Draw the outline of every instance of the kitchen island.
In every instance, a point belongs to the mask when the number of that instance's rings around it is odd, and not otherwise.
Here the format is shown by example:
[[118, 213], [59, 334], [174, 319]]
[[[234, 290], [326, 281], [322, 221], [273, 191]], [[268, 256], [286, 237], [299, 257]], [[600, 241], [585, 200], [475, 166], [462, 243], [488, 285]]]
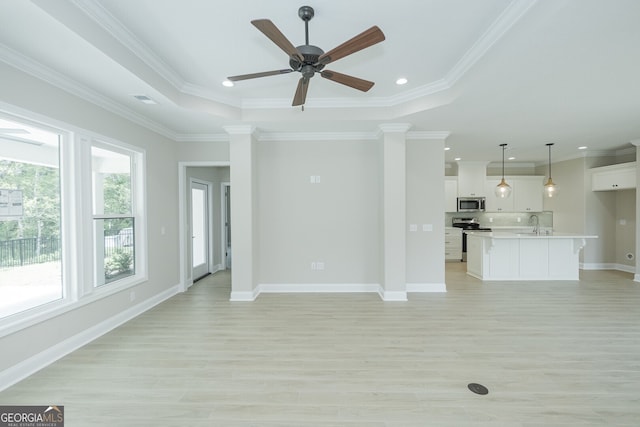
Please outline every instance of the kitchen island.
[[598, 237], [565, 233], [541, 233], [479, 232], [467, 232], [467, 274], [482, 280], [579, 280], [579, 252], [586, 244], [587, 240]]

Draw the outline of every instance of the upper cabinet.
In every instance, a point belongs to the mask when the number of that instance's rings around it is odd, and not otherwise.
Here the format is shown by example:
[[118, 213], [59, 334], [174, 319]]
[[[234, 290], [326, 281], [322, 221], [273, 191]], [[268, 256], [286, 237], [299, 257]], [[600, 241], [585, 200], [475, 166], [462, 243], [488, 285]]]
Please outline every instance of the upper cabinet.
[[445, 212], [456, 212], [457, 210], [458, 181], [457, 177], [445, 177]]
[[485, 189], [486, 172], [487, 162], [458, 162], [458, 197], [477, 197], [486, 196]]
[[636, 188], [636, 162], [629, 162], [620, 164], [596, 168], [591, 169], [592, 175], [592, 191], [607, 191], [629, 189]]
[[543, 209], [543, 176], [508, 176], [504, 178], [512, 188], [512, 193], [510, 197], [502, 199], [496, 196], [494, 190], [501, 180], [501, 178], [495, 177], [489, 177], [486, 181], [486, 211], [491, 212], [541, 212]]
[[514, 197], [514, 210], [520, 212], [540, 212], [543, 210], [544, 186], [544, 176], [526, 176], [521, 177], [514, 177], [513, 181], [515, 190], [513, 195]]
[[[485, 189], [486, 199], [485, 210], [488, 212], [514, 212], [514, 202], [513, 191], [512, 192], [512, 196], [505, 198], [501, 198], [495, 195], [495, 189], [501, 181], [502, 178], [488, 177], [485, 183]], [[507, 178], [507, 183], [512, 186], [512, 191], [513, 189], [513, 183]]]

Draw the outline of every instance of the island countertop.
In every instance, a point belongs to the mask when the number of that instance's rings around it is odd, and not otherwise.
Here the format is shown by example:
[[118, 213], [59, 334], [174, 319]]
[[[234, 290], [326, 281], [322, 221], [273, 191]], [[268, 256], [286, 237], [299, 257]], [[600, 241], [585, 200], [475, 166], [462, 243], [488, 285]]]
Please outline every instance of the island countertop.
[[550, 232], [547, 234], [546, 232], [536, 233], [533, 232], [517, 233], [505, 231], [479, 232], [469, 231], [465, 231], [466, 234], [484, 238], [503, 239], [557, 239], [576, 238], [580, 239], [593, 238], [598, 238], [598, 235], [586, 235], [570, 233], [556, 232]]

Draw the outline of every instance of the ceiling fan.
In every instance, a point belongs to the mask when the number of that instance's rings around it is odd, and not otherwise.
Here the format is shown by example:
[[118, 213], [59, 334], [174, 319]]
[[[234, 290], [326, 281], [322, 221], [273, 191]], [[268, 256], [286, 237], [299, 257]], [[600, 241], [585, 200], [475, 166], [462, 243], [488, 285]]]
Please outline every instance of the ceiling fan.
[[324, 70], [325, 65], [385, 40], [384, 34], [378, 27], [374, 26], [350, 39], [326, 53], [318, 47], [309, 44], [308, 22], [314, 17], [314, 9], [309, 6], [301, 6], [298, 11], [298, 15], [305, 23], [305, 45], [294, 47], [291, 43], [271, 21], [267, 19], [252, 20], [251, 23], [289, 56], [289, 64], [290, 68], [228, 77], [231, 82], [290, 73], [296, 71], [302, 74], [293, 99], [292, 106], [304, 106], [310, 80], [316, 72], [326, 79], [366, 92], [373, 87], [374, 82], [329, 70]]

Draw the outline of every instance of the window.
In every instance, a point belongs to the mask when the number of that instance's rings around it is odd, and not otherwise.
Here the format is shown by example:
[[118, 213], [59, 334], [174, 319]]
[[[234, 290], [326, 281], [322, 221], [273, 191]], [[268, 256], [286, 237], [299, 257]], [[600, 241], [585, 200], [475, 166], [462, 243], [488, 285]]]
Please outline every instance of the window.
[[144, 196], [144, 151], [137, 147], [62, 125], [55, 129], [51, 126], [0, 113], [0, 336], [106, 296], [146, 280], [146, 222]]
[[94, 262], [95, 285], [100, 286], [135, 274], [135, 218], [133, 214], [131, 173], [133, 160], [131, 154], [113, 148], [103, 144], [94, 143], [91, 150], [92, 162], [92, 183], [94, 250], [95, 257]]
[[0, 319], [63, 298], [62, 261], [59, 156], [59, 135], [28, 124], [0, 117]]

